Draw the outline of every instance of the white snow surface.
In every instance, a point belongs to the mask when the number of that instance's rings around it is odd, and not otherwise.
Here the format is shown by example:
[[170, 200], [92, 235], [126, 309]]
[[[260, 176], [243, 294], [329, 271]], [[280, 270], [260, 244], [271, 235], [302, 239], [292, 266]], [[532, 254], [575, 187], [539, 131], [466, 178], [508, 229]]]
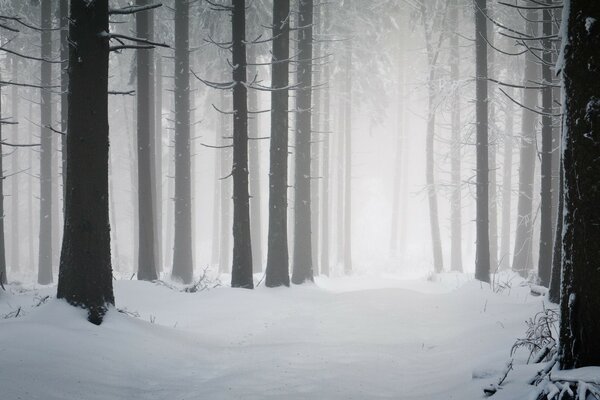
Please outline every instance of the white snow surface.
[[14, 284], [0, 294], [0, 316], [22, 307], [21, 316], [0, 320], [0, 396], [2, 400], [24, 399], [29, 400], [204, 399], [479, 399], [483, 397], [482, 387], [495, 382], [505, 365], [515, 338], [523, 335], [526, 319], [542, 308], [542, 299], [529, 296], [529, 289], [512, 282], [512, 289], [495, 294], [491, 288], [464, 275], [443, 274], [431, 279], [393, 276], [358, 276], [317, 280], [315, 284], [289, 288], [245, 290], [222, 287], [198, 293], [183, 293], [153, 283], [123, 280], [115, 281], [116, 308], [139, 313], [139, 319], [111, 309], [100, 327], [87, 323], [84, 311], [52, 298], [37, 308], [40, 296], [55, 295], [55, 287], [22, 287]]

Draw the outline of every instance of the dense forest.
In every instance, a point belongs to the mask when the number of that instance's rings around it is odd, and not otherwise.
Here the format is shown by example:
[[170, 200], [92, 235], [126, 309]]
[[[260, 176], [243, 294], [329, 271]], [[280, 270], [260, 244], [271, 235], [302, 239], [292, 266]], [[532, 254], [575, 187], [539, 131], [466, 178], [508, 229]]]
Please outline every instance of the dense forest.
[[600, 399], [600, 21], [600, 2], [591, 0], [197, 0], [0, 0], [0, 305], [0, 397], [8, 399], [320, 398], [397, 398]]

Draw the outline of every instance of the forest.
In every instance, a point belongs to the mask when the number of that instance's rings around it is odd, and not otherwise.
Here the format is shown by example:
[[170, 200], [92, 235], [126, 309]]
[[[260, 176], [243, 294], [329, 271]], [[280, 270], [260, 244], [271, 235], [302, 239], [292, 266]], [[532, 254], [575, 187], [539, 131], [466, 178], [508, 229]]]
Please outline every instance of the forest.
[[318, 399], [393, 399], [600, 400], [600, 0], [0, 0], [0, 400]]

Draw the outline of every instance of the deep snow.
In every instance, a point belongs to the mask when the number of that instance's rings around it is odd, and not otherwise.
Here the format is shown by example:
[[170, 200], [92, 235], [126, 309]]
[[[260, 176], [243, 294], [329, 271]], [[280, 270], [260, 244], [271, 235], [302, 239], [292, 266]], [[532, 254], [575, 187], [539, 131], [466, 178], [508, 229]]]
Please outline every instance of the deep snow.
[[494, 381], [504, 368], [515, 338], [523, 335], [526, 319], [541, 309], [542, 299], [530, 296], [528, 287], [519, 286], [517, 278], [511, 281], [511, 288], [496, 294], [491, 287], [472, 280], [465, 275], [443, 274], [431, 279], [393, 276], [355, 276], [346, 278], [318, 279], [315, 285], [274, 289], [260, 287], [253, 291], [223, 287], [197, 293], [183, 293], [152, 283], [124, 280], [115, 281], [116, 308], [139, 313], [139, 319], [112, 309], [100, 327], [87, 323], [84, 311], [52, 298], [36, 308], [39, 299], [55, 293], [55, 287], [28, 288], [12, 285], [0, 294], [0, 316], [22, 307], [22, 317], [0, 320], [0, 399], [8, 400], [204, 399], [479, 399], [483, 397], [482, 387]]

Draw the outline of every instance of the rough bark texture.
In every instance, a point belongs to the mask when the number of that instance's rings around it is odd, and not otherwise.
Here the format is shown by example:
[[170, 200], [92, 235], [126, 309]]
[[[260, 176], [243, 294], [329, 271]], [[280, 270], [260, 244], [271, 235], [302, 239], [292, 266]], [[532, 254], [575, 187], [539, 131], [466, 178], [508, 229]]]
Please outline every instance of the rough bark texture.
[[108, 39], [99, 34], [108, 31], [108, 0], [97, 0], [91, 3], [84, 0], [72, 0], [70, 8], [70, 19], [69, 36], [72, 43], [69, 50], [69, 100], [67, 149], [69, 155], [67, 162], [67, 186], [65, 202], [65, 224], [61, 256], [57, 297], [65, 299], [71, 304], [88, 309], [90, 322], [100, 324], [109, 304], [114, 304], [110, 247], [108, 175], [109, 140], [108, 113], [108, 66], [109, 46]]
[[[519, 171], [519, 187], [517, 224], [512, 266], [513, 270], [526, 277], [533, 268], [532, 242], [533, 236], [533, 226], [534, 218], [532, 210], [534, 178], [536, 154], [536, 146], [535, 148], [537, 114], [523, 108], [521, 136]], [[524, 85], [529, 85], [538, 79], [538, 62], [534, 55], [527, 52], [524, 81]], [[533, 110], [537, 107], [539, 93], [535, 90], [524, 90], [523, 104]], [[536, 23], [526, 23], [527, 34], [533, 37], [537, 36]], [[536, 10], [528, 10], [526, 14], [527, 19], [533, 21], [538, 20], [538, 14]]]
[[600, 254], [600, 187], [597, 182], [600, 169], [600, 82], [598, 75], [600, 60], [597, 53], [600, 46], [600, 2], [585, 0], [567, 0], [565, 6], [568, 11], [562, 21], [567, 24], [568, 34], [564, 39], [563, 48], [564, 59], [563, 74], [565, 109], [563, 153], [564, 173], [564, 204], [563, 265], [559, 361], [561, 369], [567, 369], [600, 365], [600, 275], [598, 265]]
[[[544, 113], [542, 117], [542, 125], [541, 172], [540, 241], [538, 265], [538, 275], [542, 286], [549, 287], [550, 283], [552, 265], [553, 235], [553, 203], [552, 182], [553, 178], [552, 167], [553, 145], [553, 120], [551, 116], [553, 105], [553, 91], [551, 86], [547, 85], [542, 89], [542, 109]], [[553, 75], [551, 66], [552, 62], [551, 45], [550, 40], [542, 40], [543, 48], [547, 50], [542, 53], [543, 63], [541, 67], [543, 82], [552, 82]], [[544, 10], [542, 35], [547, 38], [553, 34], [553, 16], [551, 10]]]
[[311, 187], [310, 182], [311, 168], [311, 156], [312, 96], [312, 68], [313, 46], [313, 0], [299, 0], [299, 16], [298, 25], [299, 29], [297, 82], [300, 87], [297, 91], [295, 145], [295, 174], [294, 185], [295, 189], [294, 202], [294, 245], [292, 283], [301, 284], [307, 281], [313, 281], [312, 249], [311, 236]]
[[250, 289], [254, 287], [252, 270], [252, 251], [250, 225], [249, 194], [248, 153], [248, 119], [246, 75], [245, 13], [246, 0], [232, 0], [232, 62], [235, 67], [233, 71], [233, 81], [235, 85], [233, 89], [233, 165], [232, 169], [233, 185], [233, 254], [231, 283], [232, 287], [237, 287]]
[[[52, 251], [52, 226], [53, 222], [52, 207], [52, 140], [53, 134], [50, 127], [53, 123], [52, 118], [52, 102], [50, 90], [41, 89], [40, 122], [41, 129], [40, 134], [41, 145], [40, 150], [40, 213], [39, 236], [38, 271], [38, 283], [43, 284], [53, 283]], [[51, 29], [52, 11], [52, 0], [41, 0], [41, 29], [41, 40], [42, 44], [41, 51], [41, 58], [52, 59], [52, 33]], [[52, 86], [52, 74], [51, 63], [41, 62], [41, 86]]]
[[271, 91], [271, 131], [270, 154], [269, 193], [269, 221], [267, 262], [265, 283], [267, 287], [289, 286], [290, 282], [289, 273], [289, 262], [287, 228], [287, 198], [288, 186], [287, 182], [288, 168], [288, 114], [289, 94], [287, 88], [289, 81], [289, 21], [290, 4], [289, 0], [273, 1], [273, 30], [272, 34], [274, 38], [272, 54], [272, 87], [277, 90]]
[[192, 233], [191, 186], [191, 154], [190, 131], [190, 86], [189, 75], [190, 71], [189, 56], [189, 1], [176, 1], [175, 6], [175, 62], [174, 66], [175, 82], [175, 180], [174, 207], [174, 229], [173, 262], [172, 277], [185, 283], [190, 283], [193, 278]]
[[476, 198], [477, 203], [476, 220], [477, 235], [476, 242], [476, 258], [475, 275], [476, 279], [486, 282], [490, 282], [490, 253], [489, 230], [489, 210], [488, 191], [489, 187], [488, 128], [488, 85], [487, 76], [488, 72], [487, 59], [487, 44], [486, 40], [487, 32], [487, 22], [485, 14], [487, 10], [487, 0], [475, 0], [476, 56], [476, 138], [477, 166], [476, 177], [477, 181]]
[[[151, 281], [157, 279], [157, 274], [155, 254], [155, 228], [154, 207], [155, 197], [152, 175], [152, 153], [154, 149], [152, 145], [154, 132], [151, 127], [154, 123], [153, 100], [150, 89], [153, 84], [151, 80], [151, 67], [153, 63], [152, 52], [148, 50], [138, 50], [136, 54], [137, 88], [137, 136], [138, 172], [138, 215], [139, 231], [138, 264], [137, 279]], [[137, 37], [152, 40], [150, 33], [152, 20], [150, 11], [136, 13], [136, 25]], [[149, 0], [137, 0], [136, 5], [141, 6], [149, 4]]]

